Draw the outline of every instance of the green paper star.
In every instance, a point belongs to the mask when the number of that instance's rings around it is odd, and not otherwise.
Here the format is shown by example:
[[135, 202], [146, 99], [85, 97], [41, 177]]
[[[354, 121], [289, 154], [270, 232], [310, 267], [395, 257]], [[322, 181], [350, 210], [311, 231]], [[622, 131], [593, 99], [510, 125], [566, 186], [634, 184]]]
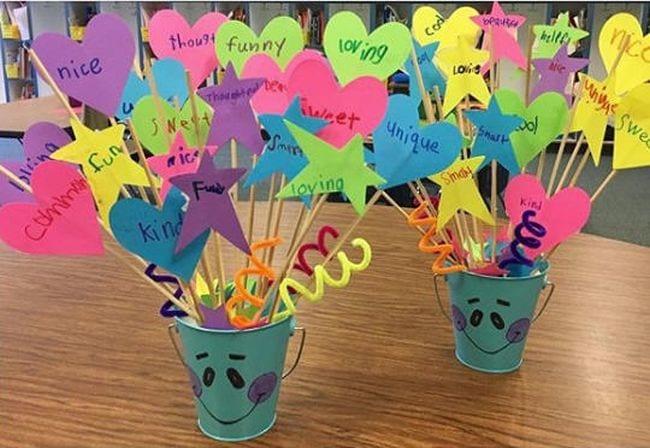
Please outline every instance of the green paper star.
[[575, 43], [589, 35], [589, 32], [576, 27], [571, 26], [569, 22], [569, 12], [565, 12], [560, 14], [553, 25], [535, 25], [533, 29], [537, 42], [537, 47], [534, 52], [534, 58], [541, 58], [548, 59], [552, 58], [560, 47], [564, 44]]
[[311, 195], [321, 193], [342, 192], [347, 196], [356, 212], [361, 215], [365, 209], [366, 190], [367, 186], [376, 186], [386, 181], [365, 165], [363, 139], [361, 135], [357, 134], [341, 149], [335, 147], [288, 121], [283, 121], [304, 153], [310, 163], [288, 184], [277, 194], [277, 198]]

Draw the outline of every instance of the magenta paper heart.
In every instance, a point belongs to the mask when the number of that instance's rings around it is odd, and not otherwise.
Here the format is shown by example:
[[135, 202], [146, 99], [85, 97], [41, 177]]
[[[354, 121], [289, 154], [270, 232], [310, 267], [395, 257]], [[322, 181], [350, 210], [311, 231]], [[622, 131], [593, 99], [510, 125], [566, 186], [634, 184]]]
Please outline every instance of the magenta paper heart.
[[41, 163], [34, 171], [32, 177], [32, 186], [36, 200], [36, 204], [28, 203], [9, 203], [0, 208], [0, 238], [11, 247], [22, 252], [34, 254], [78, 255], [103, 255], [102, 236], [97, 218], [94, 201], [89, 184], [76, 169], [64, 163], [51, 160]]
[[[25, 133], [23, 141], [24, 160], [20, 162], [13, 161], [3, 162], [4, 166], [26, 183], [30, 184], [33, 171], [41, 162], [48, 160], [51, 153], [71, 142], [70, 136], [62, 129], [52, 123], [46, 122], [38, 122], [29, 127]], [[25, 192], [11, 181], [3, 179], [0, 185], [0, 204], [4, 204], [10, 202], [34, 202], [34, 197], [30, 194]]]
[[214, 47], [215, 34], [220, 26], [229, 19], [221, 13], [214, 12], [203, 15], [191, 28], [187, 22], [181, 14], [174, 10], [165, 9], [157, 12], [149, 22], [149, 40], [154, 54], [159, 58], [174, 58], [180, 61], [186, 69], [190, 71], [192, 88], [196, 89], [218, 66], [218, 61]]
[[290, 78], [288, 87], [289, 99], [300, 95], [302, 111], [305, 115], [325, 119], [330, 123], [317, 133], [320, 138], [339, 148], [343, 146], [356, 134], [360, 134], [365, 137], [375, 129], [384, 117], [388, 101], [387, 91], [383, 83], [376, 78], [367, 76], [357, 78], [342, 88], [336, 80], [329, 64], [324, 60], [313, 59], [302, 62], [295, 68]]
[[60, 33], [45, 33], [38, 36], [33, 43], [32, 47], [57, 85], [63, 92], [109, 116], [113, 116], [119, 104], [134, 60], [135, 44], [128, 25], [119, 17], [113, 14], [103, 13], [93, 17], [87, 26], [82, 43], [78, 43]]
[[[511, 219], [513, 226], [517, 226], [522, 220], [523, 213], [527, 210], [532, 210], [537, 213], [529, 221], [539, 224], [545, 228], [546, 234], [539, 238], [541, 245], [537, 249], [525, 248], [525, 253], [532, 258], [552, 248], [574, 234], [578, 233], [587, 222], [591, 211], [591, 203], [589, 195], [581, 189], [577, 187], [564, 188], [548, 200], [544, 188], [537, 177], [526, 174], [522, 174], [511, 179], [505, 191], [504, 198], [507, 214]], [[523, 232], [524, 236], [530, 236], [524, 228]]]
[[264, 78], [265, 80], [263, 85], [251, 99], [251, 105], [257, 114], [284, 114], [293, 98], [288, 96], [288, 83], [292, 73], [299, 64], [307, 60], [318, 59], [326, 61], [321, 53], [315, 50], [308, 49], [300, 52], [291, 60], [284, 71], [280, 67], [275, 60], [265, 53], [260, 53], [255, 55], [248, 59], [242, 70], [242, 78]]

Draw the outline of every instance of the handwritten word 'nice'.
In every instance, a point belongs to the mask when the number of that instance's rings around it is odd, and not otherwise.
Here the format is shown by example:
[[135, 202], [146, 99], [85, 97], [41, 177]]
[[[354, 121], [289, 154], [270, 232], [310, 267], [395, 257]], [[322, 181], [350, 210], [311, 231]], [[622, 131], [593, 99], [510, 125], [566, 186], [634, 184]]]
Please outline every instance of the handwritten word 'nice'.
[[201, 36], [197, 37], [191, 37], [185, 40], [182, 39], [180, 34], [176, 33], [169, 36], [169, 40], [173, 51], [180, 50], [187, 48], [191, 48], [203, 46], [209, 44], [210, 42], [214, 43], [215, 39], [214, 33], [211, 34], [205, 33]]
[[[632, 39], [633, 37], [627, 30], [615, 28], [610, 39], [610, 44], [616, 44], [619, 51], [623, 48], [624, 43], [628, 35], [630, 36], [630, 42], [625, 52], [629, 56], [633, 58], [640, 58], [646, 63], [650, 63], [650, 45], [645, 45], [644, 47], [645, 40], [637, 38]], [[643, 48], [638, 49], [639, 45]]]
[[[633, 136], [637, 137], [640, 142], [645, 144], [648, 149], [650, 149], [650, 135], [647, 130], [642, 127], [634, 122], [631, 118], [630, 114], [625, 114], [621, 115], [620, 122], [616, 129], [620, 131], [620, 130], [624, 130], [629, 134]], [[626, 120], [629, 120], [627, 124], [627, 129], [626, 126]]]
[[584, 82], [584, 92], [586, 95], [587, 103], [592, 105], [596, 112], [602, 111], [607, 115], [615, 113], [618, 105], [618, 100], [615, 98], [610, 98], [605, 90], [606, 86], [602, 85], [599, 90], [597, 85], [585, 77]]
[[256, 53], [262, 51], [270, 54], [274, 52], [277, 58], [279, 57], [286, 42], [286, 37], [278, 40], [265, 40], [261, 43], [257, 42], [250, 42], [240, 41], [239, 36], [232, 35], [226, 44], [229, 52], [234, 52], [233, 48], [240, 53]]
[[389, 119], [386, 123], [386, 129], [391, 136], [406, 145], [410, 145], [413, 154], [418, 154], [418, 150], [422, 150], [438, 154], [439, 142], [436, 140], [428, 138], [419, 133], [417, 129], [413, 130], [413, 125], [409, 125], [408, 129], [404, 128], [396, 122]]
[[[193, 117], [190, 119], [183, 119], [178, 117], [174, 117], [166, 120], [167, 124], [166, 130], [168, 134], [175, 135], [179, 126], [185, 130], [190, 131], [194, 131], [193, 125], [189, 126], [195, 122], [195, 119]], [[159, 129], [160, 129], [159, 122], [155, 117], [151, 119], [152, 126], [150, 134], [152, 137], [158, 135]], [[202, 120], [208, 127], [210, 125], [211, 121], [210, 117], [207, 111], [202, 114], [202, 116], [198, 117], [199, 124]]]
[[75, 79], [80, 79], [87, 76], [94, 75], [98, 75], [103, 71], [98, 57], [94, 57], [88, 62], [82, 62], [77, 65], [73, 59], [70, 60], [70, 65], [68, 66], [57, 67], [56, 72], [60, 80]]
[[344, 178], [329, 178], [324, 180], [319, 180], [309, 183], [303, 183], [296, 185], [291, 185], [292, 193], [295, 196], [302, 196], [307, 194], [312, 195], [317, 191], [320, 192], [336, 192], [344, 190]]
[[24, 227], [23, 231], [26, 237], [34, 241], [39, 241], [46, 235], [49, 228], [54, 224], [58, 217], [64, 216], [66, 210], [70, 208], [81, 192], [86, 190], [89, 186], [85, 179], [75, 179], [70, 182], [68, 190], [64, 194], [52, 196], [50, 201], [51, 205], [45, 208], [39, 207], [35, 215], [31, 220], [32, 222]]
[[[25, 161], [25, 162], [20, 165], [16, 173], [20, 179], [24, 182], [29, 185], [31, 182], [31, 176], [35, 168], [42, 162], [50, 159], [49, 154], [40, 154], [35, 157], [35, 160], [28, 156]], [[44, 149], [50, 154], [60, 148], [53, 143], [49, 142], [44, 145]], [[13, 182], [9, 181], [12, 186], [21, 191], [23, 191], [23, 189]]]
[[179, 212], [177, 221], [167, 220], [159, 223], [155, 218], [152, 222], [138, 222], [137, 225], [143, 243], [148, 243], [152, 242], [156, 243], [165, 240], [175, 240], [179, 234], [182, 226], [183, 218], [183, 214]]
[[365, 42], [363, 50], [361, 47], [364, 42], [363, 40], [353, 39], [339, 39], [339, 53], [351, 53], [359, 56], [360, 61], [367, 61], [375, 65], [381, 64], [388, 50], [388, 46], [384, 44], [378, 45], [371, 45], [370, 42]]

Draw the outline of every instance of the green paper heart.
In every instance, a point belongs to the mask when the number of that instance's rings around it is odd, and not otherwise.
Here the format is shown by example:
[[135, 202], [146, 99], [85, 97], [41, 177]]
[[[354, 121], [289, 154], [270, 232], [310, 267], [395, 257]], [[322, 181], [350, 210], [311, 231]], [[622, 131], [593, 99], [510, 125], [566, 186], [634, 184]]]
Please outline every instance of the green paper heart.
[[324, 50], [341, 84], [344, 85], [356, 78], [366, 75], [372, 76], [382, 80], [386, 79], [401, 67], [409, 56], [412, 43], [409, 29], [403, 24], [396, 22], [387, 23], [377, 28], [369, 35], [361, 18], [354, 13], [347, 11], [341, 11], [329, 19], [324, 34]]
[[[165, 127], [170, 136], [172, 142], [177, 132], [181, 130], [189, 147], [196, 148], [205, 144], [208, 135], [213, 113], [212, 109], [207, 103], [197, 96], [196, 99], [199, 124], [200, 145], [197, 141], [195, 128], [192, 116], [192, 110], [190, 101], [186, 101], [179, 113], [166, 101], [160, 101], [165, 119]], [[139, 139], [148, 150], [154, 154], [166, 154], [169, 150], [167, 140], [161, 128], [159, 116], [153, 96], [145, 96], [137, 103], [132, 114], [132, 120]]]
[[281, 16], [273, 19], [266, 25], [259, 37], [245, 24], [236, 20], [231, 20], [220, 26], [215, 37], [215, 49], [220, 65], [225, 67], [230, 61], [233, 65], [238, 76], [246, 61], [252, 56], [259, 53], [265, 53], [275, 60], [283, 70], [292, 58], [304, 48], [304, 40], [302, 30], [297, 21], [289, 17]]
[[555, 92], [547, 92], [539, 96], [526, 108], [518, 93], [510, 90], [499, 90], [494, 94], [503, 114], [512, 114], [520, 116], [525, 120], [519, 128], [509, 136], [512, 143], [518, 163], [522, 168], [533, 159], [560, 134], [564, 131], [568, 117], [568, 109], [565, 97]]

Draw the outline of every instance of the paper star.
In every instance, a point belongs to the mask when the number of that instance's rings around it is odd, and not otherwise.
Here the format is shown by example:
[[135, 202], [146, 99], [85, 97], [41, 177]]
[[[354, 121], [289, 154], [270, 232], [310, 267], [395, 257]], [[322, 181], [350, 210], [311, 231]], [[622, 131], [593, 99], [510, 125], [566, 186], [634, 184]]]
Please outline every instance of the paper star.
[[189, 197], [189, 203], [176, 247], [176, 253], [180, 252], [206, 229], [211, 228], [220, 234], [243, 252], [250, 254], [249, 246], [244, 235], [229, 194], [230, 189], [245, 172], [245, 168], [231, 169], [218, 169], [209, 155], [205, 153], [196, 172], [172, 177], [169, 181]]
[[613, 157], [613, 169], [619, 169], [636, 168], [650, 165], [650, 84], [646, 83], [636, 87], [626, 94], [619, 104], [616, 113], [616, 124]]
[[147, 159], [148, 167], [163, 179], [160, 192], [160, 196], [164, 200], [171, 186], [169, 179], [175, 176], [195, 172], [199, 163], [199, 152], [198, 148], [188, 148], [182, 132], [178, 132], [170, 148], [169, 153], [152, 157]]
[[102, 220], [108, 224], [108, 215], [111, 207], [117, 201], [121, 187], [125, 184], [147, 186], [149, 185], [144, 169], [130, 158], [129, 154], [123, 152], [122, 147], [125, 126], [121, 124], [109, 127], [100, 131], [94, 131], [86, 127], [77, 120], [71, 119], [71, 124], [75, 137], [74, 141], [51, 154], [50, 158], [80, 164], [93, 192]]
[[244, 189], [266, 178], [277, 171], [285, 175], [290, 182], [309, 162], [284, 123], [284, 119], [311, 133], [316, 133], [329, 123], [325, 120], [302, 115], [299, 97], [295, 97], [287, 109], [284, 115], [278, 115], [264, 114], [259, 116], [260, 121], [270, 136], [263, 153], [244, 184]]
[[536, 37], [537, 46], [534, 50], [534, 58], [552, 58], [562, 45], [571, 43], [575, 43], [589, 35], [589, 32], [576, 27], [570, 26], [569, 21], [570, 17], [568, 12], [564, 12], [559, 15], [556, 21], [553, 25], [535, 25], [532, 30]]
[[265, 78], [258, 78], [238, 79], [231, 62], [226, 69], [223, 80], [219, 85], [212, 86], [197, 90], [199, 95], [215, 110], [206, 144], [220, 146], [233, 139], [240, 143], [253, 154], [260, 154], [264, 146], [264, 142], [260, 134], [259, 126], [256, 120], [250, 101], [253, 96], [263, 84]]
[[474, 178], [475, 173], [484, 160], [483, 156], [464, 159], [458, 158], [451, 166], [429, 178], [440, 186], [440, 199], [438, 210], [437, 229], [442, 229], [458, 210], [463, 210], [491, 225], [495, 224], [481, 196]]
[[285, 120], [285, 124], [310, 162], [283, 190], [277, 194], [277, 198], [283, 198], [329, 192], [344, 192], [358, 214], [362, 214], [365, 208], [366, 190], [367, 186], [376, 186], [384, 182], [384, 179], [365, 166], [363, 140], [362, 136], [357, 134], [341, 149], [336, 148], [310, 133]]
[[[433, 62], [435, 54], [440, 45], [440, 42], [436, 42], [423, 46], [418, 43], [417, 40], [413, 39], [413, 45], [422, 76], [425, 89], [429, 92], [433, 91], [433, 86], [437, 85], [441, 96], [444, 96], [446, 83], [443, 76]], [[404, 69], [409, 75], [409, 92], [410, 96], [419, 102], [422, 98], [415, 74], [414, 66], [410, 56], [404, 64]]]
[[[493, 54], [494, 63], [502, 59], [508, 59], [521, 68], [526, 70], [527, 66], [527, 61], [516, 39], [517, 29], [526, 21], [525, 17], [517, 15], [506, 15], [499, 3], [495, 1], [492, 6], [490, 14], [479, 15], [471, 18], [484, 31], [484, 35], [488, 36], [490, 32], [492, 33], [490, 50]], [[483, 66], [483, 72], [487, 71], [490, 66]]]
[[582, 93], [578, 102], [571, 128], [571, 132], [582, 130], [584, 134], [596, 166], [599, 164], [605, 131], [608, 121], [608, 117], [614, 113], [620, 101], [620, 97], [615, 93], [615, 74], [610, 75], [603, 83], [580, 72], [579, 77], [582, 83]]
[[509, 136], [524, 121], [521, 117], [514, 115], [507, 115], [502, 113], [497, 101], [493, 96], [486, 111], [478, 110], [472, 110], [466, 111], [466, 116], [476, 127], [476, 136], [472, 150], [472, 156], [485, 156], [484, 165], [494, 159], [512, 174], [519, 174], [520, 168]]
[[547, 59], [536, 59], [531, 62], [541, 77], [532, 90], [530, 100], [531, 101], [540, 95], [545, 92], [552, 91], [562, 94], [570, 106], [572, 95], [565, 92], [569, 79], [573, 80], [573, 73], [577, 72], [588, 65], [590, 59], [584, 58], [570, 58], [567, 51], [567, 45], [562, 45], [553, 58]]
[[480, 72], [481, 67], [489, 58], [489, 52], [475, 49], [462, 39], [458, 39], [458, 47], [447, 48], [438, 52], [437, 59], [440, 62], [441, 66], [447, 77], [447, 86], [443, 106], [443, 115], [446, 116], [466, 95], [471, 94], [484, 105], [489, 101], [490, 95], [484, 79]]

